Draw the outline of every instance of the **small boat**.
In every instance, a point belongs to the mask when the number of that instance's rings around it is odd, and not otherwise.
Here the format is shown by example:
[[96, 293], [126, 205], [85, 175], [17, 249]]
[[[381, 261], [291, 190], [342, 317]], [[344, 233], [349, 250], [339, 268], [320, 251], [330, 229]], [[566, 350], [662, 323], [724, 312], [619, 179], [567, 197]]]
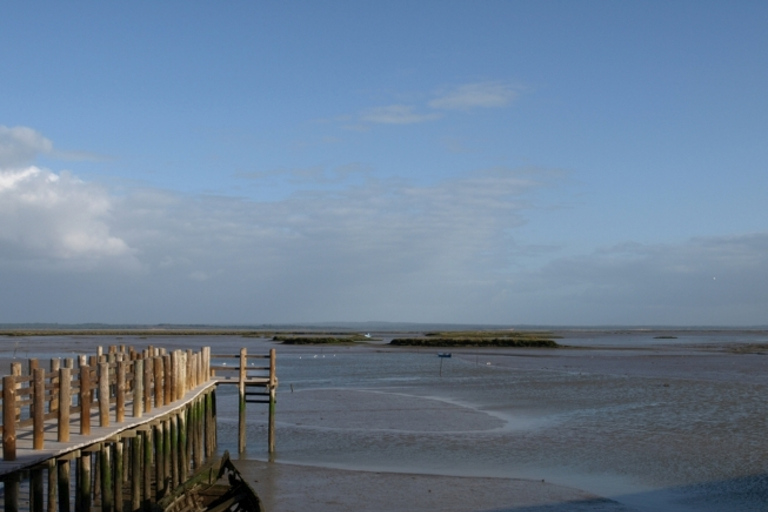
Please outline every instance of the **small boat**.
[[164, 497], [158, 504], [162, 512], [264, 512], [264, 509], [255, 491], [251, 488], [231, 461], [228, 452], [225, 452], [221, 460], [220, 467], [215, 479], [213, 477], [213, 467], [200, 472], [170, 494]]
[[451, 358], [452, 354], [449, 352], [445, 353], [438, 353], [438, 357], [445, 358]]

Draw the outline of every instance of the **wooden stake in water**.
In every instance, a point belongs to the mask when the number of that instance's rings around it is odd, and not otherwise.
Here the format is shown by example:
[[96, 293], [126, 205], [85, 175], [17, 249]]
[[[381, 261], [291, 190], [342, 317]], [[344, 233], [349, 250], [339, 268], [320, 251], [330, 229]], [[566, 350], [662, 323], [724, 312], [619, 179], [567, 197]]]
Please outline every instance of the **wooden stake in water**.
[[246, 348], [241, 348], [240, 355], [239, 388], [239, 437], [238, 450], [241, 454], [245, 450], [246, 444], [246, 410], [245, 387], [247, 360], [247, 352]]

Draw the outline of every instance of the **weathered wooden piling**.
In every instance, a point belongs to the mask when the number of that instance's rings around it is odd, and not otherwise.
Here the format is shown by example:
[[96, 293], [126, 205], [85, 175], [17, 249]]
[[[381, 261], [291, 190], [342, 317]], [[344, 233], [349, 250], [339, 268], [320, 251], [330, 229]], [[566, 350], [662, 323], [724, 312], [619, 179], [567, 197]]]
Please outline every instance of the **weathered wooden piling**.
[[2, 434], [3, 444], [3, 460], [12, 461], [16, 459], [16, 409], [15, 405], [16, 399], [16, 378], [12, 375], [3, 377], [3, 430]]
[[269, 393], [268, 431], [268, 449], [269, 453], [274, 453], [275, 449], [275, 418], [277, 382], [276, 371], [276, 350], [271, 348], [270, 353], [269, 380], [269, 385], [268, 389]]
[[247, 370], [247, 352], [246, 348], [241, 348], [240, 354], [239, 371], [239, 381], [238, 385], [239, 393], [239, 426], [238, 430], [239, 434], [238, 439], [238, 448], [239, 452], [243, 452], [246, 447], [246, 397], [245, 393]]

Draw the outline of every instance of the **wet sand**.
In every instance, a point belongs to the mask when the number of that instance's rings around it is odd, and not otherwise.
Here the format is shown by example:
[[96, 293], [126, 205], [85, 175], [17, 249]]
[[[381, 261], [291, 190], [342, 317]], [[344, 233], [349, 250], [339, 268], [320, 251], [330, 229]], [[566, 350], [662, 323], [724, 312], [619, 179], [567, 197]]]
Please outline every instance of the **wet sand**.
[[564, 512], [568, 511], [627, 512], [632, 510], [616, 502], [581, 491], [540, 481], [500, 478], [480, 478], [345, 470], [245, 460], [239, 460], [235, 463], [249, 483], [259, 495], [268, 512], [300, 512], [311, 510], [318, 512], [418, 512], [437, 509], [443, 512], [503, 511], [528, 512]]

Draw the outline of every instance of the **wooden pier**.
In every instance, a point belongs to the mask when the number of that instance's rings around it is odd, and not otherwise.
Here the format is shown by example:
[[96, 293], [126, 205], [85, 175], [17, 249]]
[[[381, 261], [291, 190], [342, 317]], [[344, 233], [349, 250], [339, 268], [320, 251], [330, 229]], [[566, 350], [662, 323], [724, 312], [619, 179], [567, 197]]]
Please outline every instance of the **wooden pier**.
[[[2, 406], [2, 460], [0, 464], [0, 478], [3, 482], [3, 510], [9, 512], [24, 510], [39, 512], [100, 510], [106, 512], [151, 510], [154, 503], [180, 485], [216, 452], [216, 408], [215, 389], [220, 384], [238, 384], [240, 391], [240, 451], [245, 449], [245, 406], [247, 389], [258, 385], [269, 404], [269, 450], [274, 450], [274, 418], [276, 379], [274, 349], [266, 356], [247, 355], [245, 349], [235, 356], [211, 356], [210, 348], [169, 352], [154, 346], [140, 352], [111, 346], [108, 353], [63, 360], [52, 359], [49, 371], [41, 368], [37, 359], [29, 359], [25, 370], [20, 363], [11, 363], [11, 375], [3, 377]], [[211, 367], [211, 359], [239, 358], [239, 365]], [[269, 359], [268, 366], [248, 367], [248, 358]], [[227, 370], [237, 370], [236, 379], [215, 373]], [[254, 370], [261, 370], [262, 376], [253, 376]]]

